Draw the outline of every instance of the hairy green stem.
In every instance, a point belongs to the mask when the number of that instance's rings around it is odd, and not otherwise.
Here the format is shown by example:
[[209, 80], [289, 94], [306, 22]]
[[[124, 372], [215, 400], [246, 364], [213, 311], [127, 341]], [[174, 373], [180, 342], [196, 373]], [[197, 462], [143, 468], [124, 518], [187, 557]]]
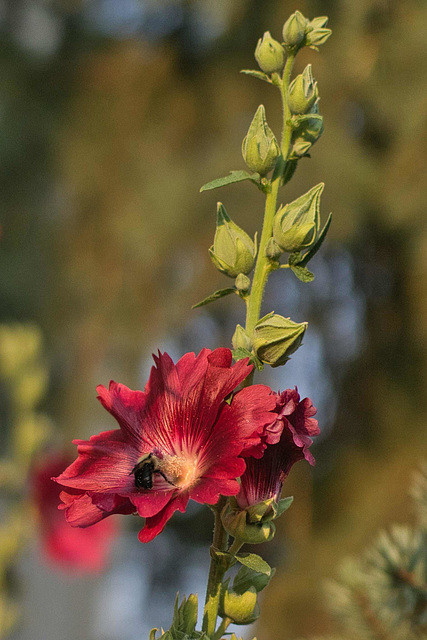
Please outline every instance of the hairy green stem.
[[231, 623], [232, 621], [229, 617], [224, 617], [216, 632], [213, 637], [213, 640], [220, 640], [223, 634]]
[[269, 273], [274, 269], [266, 255], [266, 246], [272, 235], [274, 217], [277, 207], [278, 192], [281, 184], [283, 174], [286, 168], [286, 162], [289, 154], [292, 132], [292, 128], [288, 123], [291, 116], [287, 102], [287, 93], [294, 61], [294, 55], [288, 55], [280, 86], [282, 102], [283, 122], [281, 141], [281, 148], [282, 156], [278, 161], [279, 165], [274, 172], [271, 187], [266, 196], [264, 219], [251, 291], [247, 303], [246, 328], [247, 333], [251, 335], [260, 315], [262, 299]]
[[223, 495], [213, 509], [215, 518], [213, 541], [211, 549], [211, 560], [207, 587], [205, 605], [202, 630], [211, 638], [214, 638], [220, 598], [222, 579], [227, 568], [227, 564], [215, 555], [216, 551], [226, 552], [228, 541], [228, 535], [223, 526], [220, 515], [226, 499]]

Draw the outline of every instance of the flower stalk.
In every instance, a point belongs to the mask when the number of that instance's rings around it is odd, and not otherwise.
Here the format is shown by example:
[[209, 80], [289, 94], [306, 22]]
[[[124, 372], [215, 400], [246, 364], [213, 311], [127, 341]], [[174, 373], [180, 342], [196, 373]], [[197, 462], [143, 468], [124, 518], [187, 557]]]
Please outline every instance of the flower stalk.
[[295, 55], [291, 53], [287, 59], [280, 84], [280, 90], [282, 101], [283, 125], [281, 139], [281, 156], [278, 158], [272, 180], [266, 195], [263, 226], [250, 295], [247, 300], [246, 332], [251, 335], [260, 316], [262, 300], [269, 274], [278, 267], [267, 257], [267, 244], [272, 236], [273, 222], [277, 207], [279, 189], [287, 167], [287, 160], [289, 153], [292, 134], [292, 127], [289, 121], [291, 115], [288, 105], [287, 96]]

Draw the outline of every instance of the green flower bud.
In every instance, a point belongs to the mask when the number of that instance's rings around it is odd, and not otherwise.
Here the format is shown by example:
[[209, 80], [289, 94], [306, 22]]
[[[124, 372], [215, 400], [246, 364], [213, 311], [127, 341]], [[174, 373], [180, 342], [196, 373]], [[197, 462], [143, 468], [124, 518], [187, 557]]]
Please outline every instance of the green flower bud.
[[[265, 512], [260, 515], [253, 513], [255, 505], [242, 510], [233, 497], [227, 503], [221, 514], [222, 523], [227, 532], [234, 537], [244, 542], [251, 544], [258, 544], [270, 541], [274, 537], [275, 531], [275, 525], [271, 522], [271, 518], [262, 519]], [[270, 507], [268, 504], [266, 509]]]
[[285, 46], [292, 47], [300, 47], [304, 45], [305, 36], [309, 21], [305, 18], [301, 12], [298, 10], [290, 16], [283, 26], [283, 39]]
[[213, 263], [218, 270], [230, 277], [235, 278], [240, 274], [248, 274], [252, 270], [256, 254], [256, 246], [250, 237], [228, 217], [227, 213], [222, 203], [218, 203], [217, 208], [217, 226], [213, 246], [208, 250]]
[[268, 31], [264, 33], [263, 38], [258, 40], [257, 46], [255, 52], [255, 57], [261, 70], [268, 74], [275, 72], [279, 73], [284, 69], [286, 54], [284, 48], [280, 43], [272, 38], [270, 32]]
[[314, 244], [317, 239], [320, 225], [320, 197], [324, 187], [324, 183], [320, 183], [298, 199], [286, 205], [279, 208], [274, 218], [273, 225], [273, 236], [277, 244], [285, 251], [291, 253], [309, 248]]
[[252, 346], [250, 338], [243, 327], [239, 324], [237, 324], [235, 331], [232, 338], [232, 345], [234, 349], [240, 348], [245, 349], [249, 351], [251, 350]]
[[288, 105], [291, 112], [297, 115], [302, 114], [306, 114], [314, 104], [318, 97], [317, 81], [316, 83], [313, 78], [311, 65], [310, 64], [304, 69], [303, 73], [298, 75], [289, 86], [288, 95]]
[[265, 116], [265, 109], [263, 105], [260, 105], [257, 110], [249, 128], [248, 132], [242, 143], [242, 154], [245, 162], [249, 169], [262, 175], [266, 174], [273, 168], [280, 153], [280, 148], [274, 135], [267, 123]]
[[239, 292], [244, 293], [245, 293], [249, 290], [251, 282], [249, 278], [245, 274], [241, 273], [236, 277], [235, 284], [236, 288]]
[[219, 612], [221, 616], [230, 618], [234, 624], [241, 625], [246, 625], [255, 621], [259, 616], [259, 606], [257, 602], [257, 592], [255, 587], [251, 587], [241, 595], [230, 589], [226, 588], [221, 594]]
[[285, 364], [289, 358], [301, 345], [303, 337], [307, 327], [308, 322], [296, 323], [273, 312], [258, 321], [255, 327], [252, 341], [256, 354], [261, 361], [274, 367]]
[[291, 151], [289, 158], [291, 160], [297, 160], [307, 155], [313, 144], [300, 138], [295, 140], [292, 146]]
[[266, 248], [266, 255], [270, 260], [275, 261], [279, 260], [280, 257], [282, 253], [282, 250], [276, 242], [272, 236], [267, 243]]

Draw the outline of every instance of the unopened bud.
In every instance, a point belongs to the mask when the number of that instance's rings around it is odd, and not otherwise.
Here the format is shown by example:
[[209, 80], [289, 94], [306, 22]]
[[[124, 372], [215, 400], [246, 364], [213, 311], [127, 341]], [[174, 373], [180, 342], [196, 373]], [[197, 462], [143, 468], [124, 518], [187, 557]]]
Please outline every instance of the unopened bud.
[[282, 71], [285, 64], [286, 54], [284, 48], [279, 42], [272, 38], [270, 32], [267, 31], [258, 41], [255, 53], [255, 57], [261, 70], [268, 74], [275, 72], [279, 73]]
[[304, 45], [305, 35], [309, 21], [305, 18], [301, 12], [298, 10], [290, 16], [283, 26], [283, 39], [285, 46], [292, 47], [299, 47]]
[[288, 105], [291, 112], [297, 115], [306, 114], [314, 104], [318, 97], [317, 81], [316, 83], [313, 78], [311, 65], [310, 64], [304, 69], [303, 73], [298, 75], [292, 82], [289, 87], [288, 94]]
[[284, 206], [281, 206], [274, 217], [273, 226], [273, 236], [278, 245], [285, 251], [291, 253], [310, 248], [315, 242], [318, 235], [320, 224], [320, 197], [324, 187], [324, 183], [320, 183], [298, 199]]
[[251, 282], [249, 277], [242, 273], [239, 273], [237, 277], [236, 276], [235, 285], [237, 290], [242, 293], [246, 293], [249, 290]]
[[289, 358], [301, 345], [303, 337], [307, 327], [307, 322], [295, 323], [289, 318], [285, 318], [273, 312], [258, 321], [255, 327], [252, 341], [256, 354], [261, 361], [274, 367], [285, 364]]
[[251, 587], [241, 595], [230, 589], [226, 589], [222, 591], [220, 601], [219, 612], [221, 617], [230, 618], [234, 624], [241, 625], [246, 625], [255, 621], [259, 616], [259, 606], [257, 602], [257, 592], [255, 587]]
[[267, 123], [265, 116], [265, 109], [263, 105], [260, 105], [257, 110], [249, 128], [248, 132], [242, 143], [242, 155], [249, 169], [263, 176], [269, 172], [273, 168], [280, 153], [280, 148], [274, 135]]
[[226, 505], [221, 513], [221, 518], [224, 528], [229, 534], [238, 539], [249, 544], [258, 544], [270, 541], [274, 537], [275, 531], [275, 526], [269, 517], [265, 522], [260, 518], [255, 520], [251, 518], [248, 510], [240, 508], [235, 499], [231, 498]]
[[229, 277], [235, 278], [240, 274], [249, 274], [253, 267], [256, 253], [256, 247], [249, 235], [234, 223], [229, 217], [222, 203], [218, 203], [217, 208], [217, 226], [213, 245], [209, 250], [210, 256], [216, 268]]

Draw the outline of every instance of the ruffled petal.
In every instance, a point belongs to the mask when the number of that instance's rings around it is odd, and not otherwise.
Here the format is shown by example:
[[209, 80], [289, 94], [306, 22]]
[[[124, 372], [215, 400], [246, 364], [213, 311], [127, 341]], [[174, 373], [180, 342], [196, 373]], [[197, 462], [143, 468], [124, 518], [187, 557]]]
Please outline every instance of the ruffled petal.
[[119, 430], [99, 433], [101, 434], [91, 437], [89, 441], [78, 440], [74, 441], [78, 448], [78, 458], [61, 474], [53, 480], [65, 486], [87, 491], [98, 491], [102, 493], [120, 493], [125, 496], [135, 490], [134, 479], [131, 473], [140, 455], [133, 445], [126, 440], [123, 433]]
[[142, 416], [146, 400], [146, 394], [141, 391], [134, 391], [122, 384], [110, 381], [108, 390], [102, 385], [97, 386], [98, 398], [101, 403], [116, 419], [127, 438], [136, 448], [140, 448], [142, 440], [141, 424]]
[[129, 498], [137, 510], [138, 514], [142, 517], [151, 517], [157, 514], [165, 507], [172, 498], [175, 490], [167, 491], [158, 491], [146, 490], [148, 491], [133, 494]]
[[152, 517], [147, 517], [144, 528], [139, 532], [138, 537], [141, 542], [149, 542], [163, 530], [167, 522], [176, 510], [183, 512], [185, 511], [189, 498], [188, 493], [178, 495], [166, 505], [164, 509]]

